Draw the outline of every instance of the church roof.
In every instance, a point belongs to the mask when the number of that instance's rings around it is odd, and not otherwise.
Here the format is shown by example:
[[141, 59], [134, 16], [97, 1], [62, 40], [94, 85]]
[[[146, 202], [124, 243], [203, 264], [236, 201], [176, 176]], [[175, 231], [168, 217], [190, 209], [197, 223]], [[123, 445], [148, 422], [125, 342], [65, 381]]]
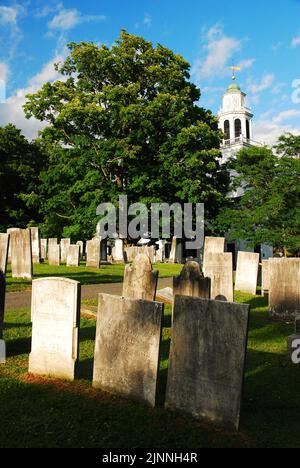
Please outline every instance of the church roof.
[[241, 90], [239, 86], [236, 82], [235, 82], [231, 84], [228, 89], [227, 92], [233, 92], [237, 91], [241, 92]]

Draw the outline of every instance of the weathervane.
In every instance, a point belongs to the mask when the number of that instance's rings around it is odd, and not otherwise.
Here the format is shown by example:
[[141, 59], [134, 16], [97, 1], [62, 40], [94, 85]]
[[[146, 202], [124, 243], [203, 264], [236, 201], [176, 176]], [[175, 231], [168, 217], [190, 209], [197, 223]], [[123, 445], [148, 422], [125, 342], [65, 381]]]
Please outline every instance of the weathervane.
[[234, 66], [233, 63], [231, 67], [230, 67], [232, 71], [232, 80], [235, 81], [236, 79], [236, 71], [240, 71], [241, 69], [240, 67], [236, 66]]

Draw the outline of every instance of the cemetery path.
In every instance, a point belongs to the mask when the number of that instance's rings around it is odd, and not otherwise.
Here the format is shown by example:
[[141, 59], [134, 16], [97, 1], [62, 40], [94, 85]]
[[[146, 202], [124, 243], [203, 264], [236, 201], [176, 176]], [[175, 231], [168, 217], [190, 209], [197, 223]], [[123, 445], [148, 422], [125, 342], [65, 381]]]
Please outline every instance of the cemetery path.
[[[105, 283], [107, 284], [82, 285], [81, 300], [93, 300], [97, 299], [99, 293], [103, 293], [115, 295], [122, 295], [122, 283]], [[7, 293], [6, 296], [6, 300], [5, 304], [6, 310], [9, 310], [21, 308], [27, 308], [31, 306], [31, 292], [29, 289], [28, 291]], [[172, 278], [163, 278], [159, 280], [158, 285], [158, 289], [161, 289], [172, 286]]]

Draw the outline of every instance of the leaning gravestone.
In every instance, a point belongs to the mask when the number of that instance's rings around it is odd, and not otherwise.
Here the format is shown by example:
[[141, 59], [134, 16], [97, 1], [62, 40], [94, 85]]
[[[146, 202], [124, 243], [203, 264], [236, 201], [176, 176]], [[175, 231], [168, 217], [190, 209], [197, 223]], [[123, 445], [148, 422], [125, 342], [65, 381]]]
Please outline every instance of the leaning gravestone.
[[235, 290], [239, 291], [253, 295], [256, 295], [257, 289], [257, 284], [259, 268], [259, 253], [242, 252], [238, 252], [237, 267], [236, 275]]
[[41, 258], [44, 260], [46, 260], [47, 256], [47, 254], [48, 240], [46, 239], [41, 239]]
[[67, 257], [67, 266], [70, 267], [77, 267], [79, 266], [80, 258], [80, 246], [78, 245], [70, 245], [68, 250]]
[[32, 251], [32, 259], [34, 264], [36, 264], [40, 263], [41, 253], [41, 248], [40, 237], [39, 228], [35, 227], [31, 227], [33, 228], [30, 228], [31, 235]]
[[32, 257], [31, 238], [31, 233], [30, 229], [25, 229], [11, 232], [11, 256], [12, 278], [19, 278], [32, 279], [33, 271]]
[[173, 278], [173, 296], [177, 295], [198, 297], [210, 299], [210, 294], [211, 282], [210, 278], [205, 278], [201, 270], [200, 265], [196, 262], [191, 261], [186, 263], [179, 276]]
[[208, 255], [213, 254], [220, 253], [224, 253], [225, 247], [225, 238], [209, 237], [205, 237], [204, 249], [203, 260], [203, 272], [205, 276], [208, 276], [206, 271], [206, 267], [208, 259]]
[[86, 243], [86, 266], [99, 269], [100, 268], [101, 258], [101, 238], [96, 237]]
[[248, 329], [249, 305], [227, 303], [196, 298], [175, 296], [174, 316], [167, 386], [166, 406], [175, 409], [188, 413], [197, 418], [209, 420], [215, 424], [238, 430], [241, 403]]
[[4, 274], [6, 274], [7, 268], [10, 239], [10, 235], [3, 233], [5, 234], [0, 233], [0, 270], [2, 270]]
[[60, 266], [60, 245], [56, 243], [56, 245], [54, 242], [50, 242], [48, 248], [48, 262], [49, 266]]
[[32, 346], [29, 358], [29, 372], [41, 375], [47, 375], [63, 379], [74, 380], [76, 374], [78, 359], [78, 334], [80, 318], [80, 283], [75, 281], [64, 278], [45, 278], [33, 281], [32, 290], [32, 304], [31, 308], [32, 330]]
[[296, 319], [294, 318], [300, 314], [300, 258], [284, 258], [280, 259], [272, 259], [269, 264], [270, 274], [269, 306], [269, 309], [273, 317], [285, 320]]
[[61, 239], [60, 245], [61, 259], [61, 263], [62, 263], [66, 264], [67, 260], [67, 256], [69, 247], [71, 245], [71, 241], [68, 237], [68, 239]]
[[156, 302], [137, 300], [103, 294], [99, 294], [99, 300], [96, 333], [93, 382], [93, 387], [155, 406], [159, 365], [160, 346], [164, 305]]
[[234, 298], [233, 287], [233, 272], [232, 257], [232, 253], [220, 253], [218, 254], [208, 254], [206, 257], [206, 276], [211, 279], [211, 299], [222, 301], [233, 302]]
[[154, 301], [155, 299], [157, 285], [158, 279], [158, 271], [153, 272], [151, 262], [147, 254], [139, 254], [135, 259], [132, 265], [128, 265], [125, 267], [123, 287], [123, 296], [134, 299], [141, 299], [145, 300]]

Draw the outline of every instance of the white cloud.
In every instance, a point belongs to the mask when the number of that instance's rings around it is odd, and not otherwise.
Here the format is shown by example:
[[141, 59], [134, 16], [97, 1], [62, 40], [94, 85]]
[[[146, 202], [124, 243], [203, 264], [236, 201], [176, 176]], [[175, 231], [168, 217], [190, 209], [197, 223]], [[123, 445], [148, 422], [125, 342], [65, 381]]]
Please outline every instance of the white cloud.
[[295, 47], [300, 46], [300, 36], [296, 37], [294, 37], [292, 41], [292, 47]]
[[254, 139], [262, 142], [270, 146], [272, 146], [276, 144], [278, 140], [278, 137], [285, 133], [289, 132], [296, 135], [300, 135], [300, 126], [292, 122], [292, 120], [300, 116], [300, 111], [292, 109], [289, 110], [280, 112], [280, 113], [272, 117], [271, 117], [269, 113], [264, 114], [256, 121], [254, 121]]
[[226, 66], [233, 54], [239, 51], [241, 47], [241, 41], [233, 37], [226, 36], [223, 31], [223, 30], [219, 25], [215, 25], [206, 33], [206, 45], [203, 47], [206, 52], [206, 57], [201, 57], [196, 59], [192, 68], [192, 75], [198, 80], [205, 78], [209, 78], [223, 74]]
[[248, 87], [251, 93], [254, 94], [258, 94], [267, 89], [271, 87], [273, 83], [275, 78], [274, 74], [267, 74], [265, 75], [264, 75], [259, 83], [255, 83], [250, 80], [248, 83]]
[[17, 18], [19, 10], [18, 7], [14, 7], [0, 6], [0, 24], [9, 25], [17, 25]]
[[105, 16], [101, 15], [83, 15], [80, 11], [75, 8], [71, 9], [66, 9], [62, 8], [57, 15], [56, 14], [48, 24], [48, 28], [51, 30], [56, 30], [65, 31], [70, 30], [74, 28], [80, 24], [86, 22], [96, 21], [100, 21], [105, 20]]
[[281, 123], [286, 122], [286, 121], [300, 116], [300, 110], [291, 109], [286, 111], [281, 112], [275, 117], [273, 119], [274, 122], [277, 123]]
[[255, 62], [255, 59], [247, 59], [240, 61], [237, 66], [243, 70], [247, 69], [252, 68]]
[[26, 5], [16, 4], [12, 7], [4, 6], [0, 6], [0, 41], [7, 46], [1, 48], [5, 50], [8, 60], [14, 58], [17, 48], [22, 38], [22, 33], [18, 25], [18, 20], [20, 16], [24, 16], [26, 13]]

